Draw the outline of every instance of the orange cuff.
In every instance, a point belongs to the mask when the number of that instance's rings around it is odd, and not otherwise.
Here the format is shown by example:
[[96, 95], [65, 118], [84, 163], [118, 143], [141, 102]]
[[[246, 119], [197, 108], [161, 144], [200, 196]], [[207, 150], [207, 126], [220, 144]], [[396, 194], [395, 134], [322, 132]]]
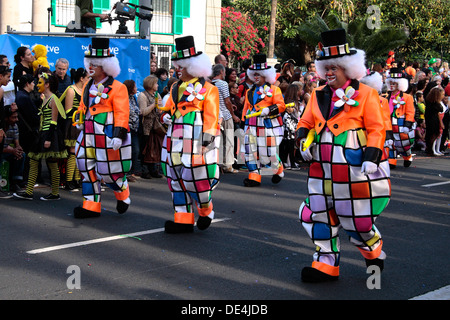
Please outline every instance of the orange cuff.
[[126, 186], [128, 187], [124, 190], [120, 192], [118, 192], [114, 191], [114, 194], [117, 200], [121, 200], [122, 201], [127, 199], [130, 195], [129, 186]]
[[326, 264], [322, 262], [317, 261], [313, 261], [312, 266], [314, 268], [322, 272], [332, 276], [339, 276], [339, 268], [337, 265], [337, 267]]
[[195, 220], [194, 213], [182, 212], [175, 212], [174, 217], [174, 222], [177, 223], [188, 224], [192, 224], [192, 226], [195, 222]]
[[200, 216], [207, 216], [211, 213], [213, 209], [213, 206], [212, 201], [207, 208], [203, 208], [197, 207], [199, 215]]
[[358, 248], [365, 259], [373, 260], [379, 257], [382, 251], [382, 247], [383, 243], [381, 239], [380, 241], [380, 244], [375, 250], [371, 251], [364, 250], [360, 248]]
[[84, 200], [83, 203], [83, 208], [87, 210], [100, 213], [101, 211], [101, 204], [100, 202], [96, 202], [87, 200]]
[[260, 174], [251, 172], [248, 177], [251, 180], [255, 180], [253, 181], [261, 182], [261, 176]]

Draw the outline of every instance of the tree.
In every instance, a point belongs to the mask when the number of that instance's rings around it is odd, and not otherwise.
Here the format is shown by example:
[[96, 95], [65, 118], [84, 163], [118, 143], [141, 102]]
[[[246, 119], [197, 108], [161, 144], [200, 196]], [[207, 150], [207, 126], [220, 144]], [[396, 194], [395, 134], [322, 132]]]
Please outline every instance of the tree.
[[228, 7], [222, 8], [221, 17], [221, 49], [223, 54], [227, 56], [231, 65], [236, 65], [241, 60], [250, 59], [255, 54], [260, 52], [260, 49], [265, 47], [265, 44], [258, 35], [258, 30], [253, 25], [253, 21], [246, 15], [234, 10], [234, 8]]
[[323, 18], [316, 14], [313, 18], [299, 27], [299, 33], [301, 38], [313, 49], [321, 40], [320, 33], [324, 31], [339, 28], [344, 28], [347, 32], [347, 40], [350, 47], [354, 47], [365, 51], [367, 60], [373, 62], [377, 57], [384, 56], [389, 51], [397, 48], [405, 44], [408, 38], [404, 30], [387, 25], [383, 25], [378, 29], [369, 29], [367, 26], [367, 18], [357, 18], [347, 23], [340, 21], [336, 14], [330, 14]]

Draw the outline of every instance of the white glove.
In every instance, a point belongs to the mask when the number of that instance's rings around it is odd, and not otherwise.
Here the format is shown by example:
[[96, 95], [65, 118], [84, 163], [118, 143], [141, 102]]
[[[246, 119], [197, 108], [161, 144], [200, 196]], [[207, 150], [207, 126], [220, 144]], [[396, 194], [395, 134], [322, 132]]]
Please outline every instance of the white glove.
[[406, 127], [403, 127], [402, 130], [403, 133], [409, 133], [410, 129]]
[[171, 115], [169, 114], [165, 114], [163, 117], [163, 123], [167, 125], [173, 124], [172, 123]]
[[310, 148], [311, 148], [313, 144], [311, 144], [305, 151], [301, 151], [303, 150], [303, 144], [305, 143], [306, 139], [307, 138], [304, 138], [300, 140], [300, 150], [302, 158], [306, 161], [311, 161], [313, 158], [312, 153], [311, 155]]
[[365, 175], [371, 174], [377, 171], [378, 167], [376, 164], [370, 161], [365, 161], [362, 163], [361, 172], [362, 173]]
[[79, 130], [83, 130], [84, 128], [84, 124], [76, 124], [76, 128]]
[[263, 108], [261, 112], [261, 116], [266, 116], [268, 115], [270, 110], [269, 109], [268, 107], [264, 108]]
[[113, 150], [118, 150], [122, 145], [122, 139], [118, 138], [113, 138], [112, 140]]
[[392, 139], [388, 139], [387, 141], [386, 139], [384, 146], [387, 147], [391, 147], [393, 144], [393, 140]]

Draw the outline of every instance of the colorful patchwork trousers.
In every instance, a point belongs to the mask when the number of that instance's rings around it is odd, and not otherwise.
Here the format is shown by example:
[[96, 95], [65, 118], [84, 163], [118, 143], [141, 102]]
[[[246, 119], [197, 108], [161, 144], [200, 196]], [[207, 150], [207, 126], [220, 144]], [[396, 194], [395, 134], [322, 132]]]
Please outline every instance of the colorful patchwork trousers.
[[209, 216], [213, 210], [212, 192], [218, 184], [220, 171], [218, 166], [219, 152], [218, 154], [219, 136], [207, 148], [206, 152], [202, 155], [203, 129], [203, 121], [201, 112], [190, 112], [183, 116], [172, 116], [172, 123], [169, 127], [166, 135], [164, 139], [161, 157], [161, 166], [163, 173], [167, 178], [168, 186], [172, 196], [174, 212], [174, 223], [194, 224], [195, 220], [193, 206], [194, 204], [197, 208], [199, 216]]
[[275, 117], [253, 117], [246, 119], [244, 130], [245, 134], [243, 147], [245, 156], [246, 165], [249, 171], [249, 179], [256, 180], [260, 182], [262, 169], [263, 169], [270, 164], [270, 174], [280, 174], [284, 171], [279, 156], [279, 148], [284, 136], [284, 131], [283, 122], [281, 116], [277, 116]]
[[391, 193], [389, 165], [385, 155], [376, 172], [367, 176], [361, 173], [361, 167], [364, 156], [364, 148], [366, 144], [366, 132], [361, 130], [351, 130], [335, 136], [329, 131], [324, 130], [321, 134], [315, 136], [316, 145], [312, 147], [313, 160], [310, 166], [308, 178], [308, 197], [301, 205], [299, 209], [299, 218], [312, 241], [316, 246], [316, 251], [313, 257], [313, 267], [332, 275], [338, 275], [339, 271], [340, 246], [339, 231], [342, 227], [350, 237], [350, 241], [357, 247], [365, 258], [372, 259], [376, 258], [381, 254], [382, 238], [374, 223], [376, 219], [389, 203]]
[[96, 212], [101, 212], [101, 184], [102, 179], [106, 185], [113, 190], [117, 200], [126, 200], [130, 194], [126, 173], [130, 170], [132, 162], [132, 150], [130, 133], [127, 133], [126, 139], [122, 140], [122, 146], [117, 150], [113, 150], [112, 141], [114, 128], [113, 121], [114, 120], [112, 111], [98, 114], [94, 116], [87, 116], [84, 125], [84, 129], [78, 137], [75, 149], [77, 160], [77, 165], [83, 178], [82, 182], [83, 208]]
[[408, 133], [403, 133], [405, 118], [397, 118], [394, 111], [391, 117], [392, 124], [393, 140], [393, 144], [390, 148], [389, 153], [389, 163], [395, 165], [397, 161], [397, 156], [401, 155], [405, 161], [406, 160], [412, 161], [411, 147], [412, 147], [414, 143], [415, 133], [415, 123]]

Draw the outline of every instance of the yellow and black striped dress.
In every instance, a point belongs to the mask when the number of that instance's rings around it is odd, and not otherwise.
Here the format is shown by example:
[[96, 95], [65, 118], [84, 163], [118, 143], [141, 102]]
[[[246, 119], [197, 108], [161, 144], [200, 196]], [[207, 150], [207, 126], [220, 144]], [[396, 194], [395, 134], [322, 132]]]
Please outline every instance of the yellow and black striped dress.
[[77, 127], [72, 125], [72, 118], [73, 114], [78, 108], [80, 104], [81, 99], [81, 95], [76, 91], [73, 85], [71, 86], [74, 91], [75, 95], [74, 95], [72, 108], [70, 110], [66, 110], [66, 113], [67, 117], [65, 121], [64, 136], [64, 142], [67, 147], [74, 147], [76, 143], [76, 141], [80, 133], [80, 130], [76, 128]]
[[[52, 99], [58, 99], [56, 95], [52, 95], [42, 106], [40, 110], [40, 115], [41, 119], [38, 142], [32, 146], [28, 156], [32, 159], [36, 160], [52, 158], [56, 159], [63, 158], [67, 158], [67, 152], [62, 131], [58, 125], [54, 130], [50, 130], [50, 128], [52, 117], [52, 109], [50, 105]], [[44, 145], [45, 141], [50, 141], [51, 143], [50, 148], [45, 148]], [[59, 120], [58, 123], [62, 123]]]

